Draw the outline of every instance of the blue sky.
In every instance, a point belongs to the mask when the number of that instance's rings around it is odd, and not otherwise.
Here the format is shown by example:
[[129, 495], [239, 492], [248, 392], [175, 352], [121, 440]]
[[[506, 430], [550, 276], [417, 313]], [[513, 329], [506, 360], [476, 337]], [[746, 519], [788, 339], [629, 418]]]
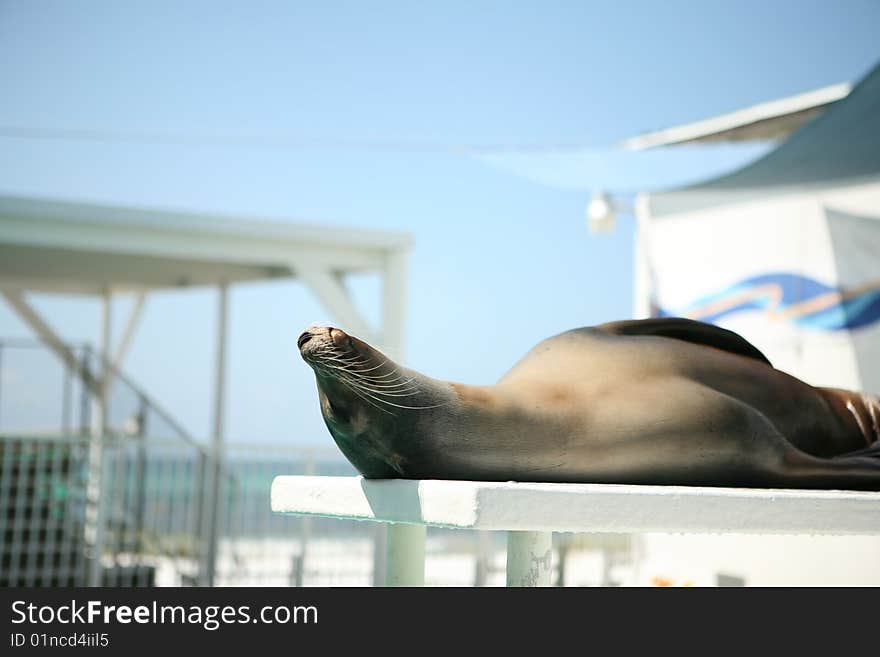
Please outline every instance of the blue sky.
[[[605, 184], [583, 162], [628, 136], [842, 81], [855, 81], [880, 58], [880, 4], [873, 2], [451, 2], [437, 3], [155, 2], [49, 2], [0, 0], [0, 126], [200, 136], [260, 135], [301, 142], [298, 148], [13, 138], [0, 136], [0, 193], [36, 195], [406, 230], [415, 235], [406, 346], [410, 364], [435, 377], [478, 383], [492, 383], [537, 340], [565, 329], [629, 316], [631, 311], [632, 224], [624, 220], [613, 235], [588, 236], [583, 219], [590, 188]], [[296, 353], [295, 338], [303, 325], [327, 317], [297, 282], [238, 287], [232, 294], [227, 432], [229, 441], [331, 444], [320, 418], [311, 375]], [[150, 301], [125, 368], [200, 438], [210, 430], [213, 292], [159, 293]], [[97, 304], [89, 300], [36, 296], [35, 302], [69, 340], [96, 340], [98, 325]], [[653, 174], [680, 175], [687, 163], [674, 161], [660, 171], [619, 169], [613, 184], [629, 191], [644, 186]], [[560, 150], [475, 156], [462, 153], [462, 146], [553, 144]], [[372, 317], [378, 282], [367, 277], [352, 283]], [[0, 306], [0, 337], [29, 334], [6, 307]], [[119, 327], [129, 302], [121, 301], [115, 323]]]

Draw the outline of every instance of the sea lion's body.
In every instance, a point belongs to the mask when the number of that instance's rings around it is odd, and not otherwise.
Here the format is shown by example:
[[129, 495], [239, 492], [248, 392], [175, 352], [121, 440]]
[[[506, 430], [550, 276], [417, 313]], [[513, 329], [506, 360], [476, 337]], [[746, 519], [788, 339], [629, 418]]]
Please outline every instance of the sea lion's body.
[[[758, 350], [734, 333], [688, 320], [668, 319], [616, 323], [570, 331], [539, 343], [494, 386], [471, 386], [439, 381], [397, 366], [371, 347], [333, 328], [310, 332], [301, 349], [316, 373], [325, 421], [342, 451], [364, 476], [417, 478], [858, 489], [880, 490], [880, 402], [860, 393], [814, 387], [773, 368]], [[334, 367], [322, 363], [321, 353], [333, 354]]]

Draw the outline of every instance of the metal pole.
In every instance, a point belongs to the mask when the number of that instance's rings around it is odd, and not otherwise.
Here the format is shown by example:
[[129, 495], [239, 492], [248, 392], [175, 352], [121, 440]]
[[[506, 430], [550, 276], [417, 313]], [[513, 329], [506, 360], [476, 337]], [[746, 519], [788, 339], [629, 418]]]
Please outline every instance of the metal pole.
[[226, 342], [228, 306], [228, 285], [224, 282], [218, 286], [219, 297], [217, 331], [214, 400], [213, 436], [211, 454], [211, 462], [208, 468], [209, 494], [206, 500], [208, 507], [206, 516], [208, 526], [205, 534], [206, 546], [202, 582], [204, 586], [213, 586], [215, 577], [221, 508], [224, 493], [223, 486], [222, 467], [224, 456], [224, 415], [226, 360]]
[[97, 387], [96, 404], [97, 409], [92, 427], [89, 455], [89, 472], [87, 488], [85, 530], [85, 543], [90, 554], [87, 578], [87, 586], [100, 586], [102, 577], [102, 562], [106, 502], [104, 498], [103, 481], [105, 460], [104, 447], [108, 416], [108, 391], [104, 383], [107, 379], [109, 369], [107, 365], [108, 350], [110, 342], [111, 326], [112, 297], [110, 290], [105, 290], [102, 299], [102, 319], [99, 356], [101, 379]]
[[507, 552], [507, 587], [545, 587], [550, 585], [550, 579], [552, 563], [552, 533], [548, 532], [516, 531], [508, 531]]
[[133, 526], [134, 537], [134, 549], [139, 555], [143, 553], [144, 548], [143, 541], [145, 530], [146, 493], [146, 467], [147, 463], [146, 444], [147, 403], [145, 398], [140, 396], [138, 432], [137, 436], [134, 438], [137, 442], [135, 461], [134, 485], [135, 489], [135, 514]]
[[[300, 549], [293, 573], [294, 586], [302, 587], [304, 583], [304, 579], [309, 540], [311, 535], [311, 519], [307, 516], [303, 516], [299, 518], [300, 539]], [[303, 470], [305, 475], [314, 475], [316, 471], [315, 451], [309, 450]]]
[[70, 368], [68, 364], [62, 362], [63, 373], [62, 386], [62, 409], [61, 426], [62, 434], [65, 438], [70, 436], [71, 430], [72, 385]]
[[424, 586], [425, 557], [426, 525], [396, 524], [389, 524], [387, 532], [387, 565], [386, 586], [392, 587], [403, 586]]
[[[2, 389], [3, 373], [3, 362], [2, 358], [3, 354], [3, 345], [4, 344], [0, 343], [0, 389]], [[0, 420], [2, 420], [2, 396], [0, 396]], [[2, 422], [0, 422], [0, 426], [2, 426]]]
[[[373, 586], [421, 586], [424, 582], [425, 541], [426, 526], [410, 525], [389, 525], [381, 522], [376, 529], [374, 540]], [[408, 250], [402, 249], [386, 253], [383, 287], [382, 312], [382, 346], [388, 355], [399, 363], [405, 362], [405, 344], [404, 337]]]
[[81, 380], [80, 393], [79, 424], [78, 431], [81, 436], [89, 435], [92, 415], [91, 408], [91, 395], [92, 389], [84, 383], [84, 380], [90, 379], [94, 376], [91, 370], [91, 350], [89, 345], [84, 345], [82, 359], [82, 371], [84, 376]]
[[387, 562], [388, 558], [388, 525], [385, 523], [377, 523], [373, 531], [373, 560], [372, 583], [373, 587], [382, 587], [388, 584]]
[[483, 587], [487, 585], [490, 567], [491, 551], [491, 540], [489, 531], [476, 531], [475, 536], [476, 543], [475, 550], [474, 587]]
[[195, 464], [197, 475], [194, 491], [196, 496], [195, 503], [195, 517], [193, 531], [194, 536], [202, 540], [196, 543], [195, 551], [198, 561], [197, 584], [204, 585], [206, 580], [207, 542], [204, 537], [208, 527], [206, 498], [208, 493], [208, 485], [210, 478], [208, 474], [209, 467], [208, 458], [205, 451], [200, 449], [196, 453], [196, 459]]
[[647, 204], [648, 198], [644, 194], [640, 194], [635, 201], [634, 211], [636, 219], [634, 245], [634, 300], [633, 317], [637, 319], [650, 318], [653, 314], [654, 291], [651, 270], [651, 254], [648, 245], [650, 226], [650, 217]]

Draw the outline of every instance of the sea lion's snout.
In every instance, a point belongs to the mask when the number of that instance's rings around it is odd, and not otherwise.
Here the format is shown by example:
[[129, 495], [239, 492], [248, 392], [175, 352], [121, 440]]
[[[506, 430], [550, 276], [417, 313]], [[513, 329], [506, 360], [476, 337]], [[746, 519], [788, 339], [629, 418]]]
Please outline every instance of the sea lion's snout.
[[350, 336], [340, 329], [328, 326], [310, 326], [301, 333], [297, 340], [297, 345], [303, 358], [310, 357], [314, 358], [319, 354], [327, 352], [328, 348], [338, 354], [346, 352], [352, 348], [352, 340]]
[[330, 337], [335, 345], [339, 347], [346, 347], [351, 345], [351, 341], [348, 335], [343, 331], [339, 329], [335, 328], [330, 328], [329, 331]]
[[302, 356], [306, 356], [309, 352], [313, 351], [329, 340], [331, 336], [330, 332], [331, 328], [327, 326], [321, 326], [311, 325], [304, 330], [297, 339], [297, 344]]

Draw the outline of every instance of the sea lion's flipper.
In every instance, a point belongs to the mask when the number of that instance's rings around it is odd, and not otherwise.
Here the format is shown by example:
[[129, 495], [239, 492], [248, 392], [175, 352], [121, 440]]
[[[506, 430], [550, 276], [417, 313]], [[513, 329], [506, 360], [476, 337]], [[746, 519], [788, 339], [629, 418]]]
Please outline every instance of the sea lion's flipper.
[[736, 333], [714, 325], [683, 318], [655, 318], [640, 320], [630, 320], [607, 323], [596, 327], [612, 335], [637, 336], [660, 336], [713, 347], [760, 361], [771, 366], [769, 359], [753, 345]]
[[864, 449], [827, 459], [813, 457], [800, 452], [791, 453], [787, 459], [789, 468], [780, 484], [787, 487], [842, 489], [880, 491], [880, 443], [876, 443]]
[[871, 459], [876, 462], [877, 467], [880, 467], [880, 439], [869, 446], [865, 448], [839, 455], [840, 456], [832, 457], [837, 460], [858, 458], [863, 463], [872, 463]]

